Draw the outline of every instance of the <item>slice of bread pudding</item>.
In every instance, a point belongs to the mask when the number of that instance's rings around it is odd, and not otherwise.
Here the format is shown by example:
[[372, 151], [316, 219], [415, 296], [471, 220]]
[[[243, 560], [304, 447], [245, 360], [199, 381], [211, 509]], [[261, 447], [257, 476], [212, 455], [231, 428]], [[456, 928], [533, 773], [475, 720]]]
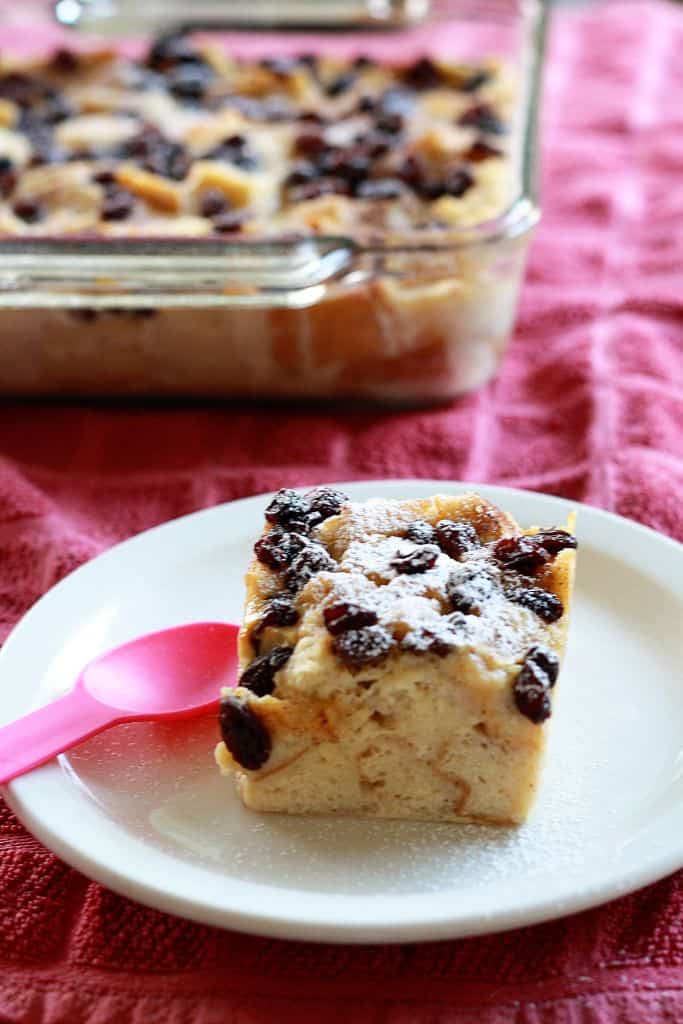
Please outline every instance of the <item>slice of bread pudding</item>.
[[220, 717], [223, 740], [215, 751], [219, 767], [235, 778], [244, 805], [262, 811], [513, 824], [524, 821], [536, 792], [557, 679], [566, 641], [577, 543], [571, 527], [522, 530], [511, 516], [476, 494], [440, 495], [420, 500], [351, 502], [338, 491], [323, 487], [304, 495], [281, 490], [266, 508], [266, 524], [248, 571], [246, 609], [240, 637], [240, 676], [237, 688], [223, 690]]

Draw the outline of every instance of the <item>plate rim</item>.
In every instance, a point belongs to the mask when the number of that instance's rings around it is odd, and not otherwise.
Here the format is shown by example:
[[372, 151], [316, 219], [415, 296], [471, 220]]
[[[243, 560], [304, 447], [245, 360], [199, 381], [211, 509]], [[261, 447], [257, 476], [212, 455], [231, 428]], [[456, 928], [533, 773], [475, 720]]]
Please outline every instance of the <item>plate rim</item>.
[[[356, 919], [321, 920], [320, 914], [281, 915], [271, 906], [266, 914], [259, 906], [231, 911], [150, 883], [136, 881], [126, 872], [115, 869], [77, 842], [71, 842], [37, 815], [30, 795], [31, 781], [43, 776], [63, 780], [65, 774], [55, 761], [0, 789], [6, 801], [28, 830], [65, 862], [119, 894], [164, 911], [200, 922], [254, 934], [310, 941], [356, 943], [426, 941], [497, 932], [541, 922], [581, 911], [634, 891], [665, 876], [683, 866], [683, 834], [679, 844], [671, 843], [660, 857], [653, 856], [644, 866], [634, 866], [606, 881], [599, 877], [575, 893], [556, 899], [540, 896], [519, 908], [511, 908], [496, 914], [471, 912], [465, 916], [446, 912], [399, 923], [390, 916], [361, 923]], [[468, 481], [399, 478], [386, 480], [364, 479], [336, 483], [332, 485], [355, 492], [372, 489], [395, 490], [417, 487], [427, 493], [477, 491], [503, 505], [507, 498], [539, 501], [566, 511], [584, 511], [601, 522], [619, 523], [622, 528], [641, 534], [648, 544], [663, 545], [682, 558], [683, 544], [642, 524], [588, 504], [540, 492]], [[38, 599], [10, 632], [0, 653], [0, 675], [27, 633], [32, 629], [34, 618], [61, 596], [64, 590], [74, 585], [74, 578], [98, 571], [104, 561], [115, 561], [124, 549], [128, 550], [157, 534], [197, 519], [224, 514], [236, 506], [263, 503], [275, 492], [270, 491], [230, 501], [175, 517], [122, 541], [75, 569]], [[315, 893], [316, 901], [321, 906], [327, 903], [368, 903], [367, 897]], [[418, 894], [375, 897], [374, 901], [404, 905], [419, 898]], [[267, 892], [275, 886], [242, 881], [241, 885]], [[154, 851], [159, 854], [178, 861], [164, 851]], [[309, 487], [292, 488], [303, 492]]]

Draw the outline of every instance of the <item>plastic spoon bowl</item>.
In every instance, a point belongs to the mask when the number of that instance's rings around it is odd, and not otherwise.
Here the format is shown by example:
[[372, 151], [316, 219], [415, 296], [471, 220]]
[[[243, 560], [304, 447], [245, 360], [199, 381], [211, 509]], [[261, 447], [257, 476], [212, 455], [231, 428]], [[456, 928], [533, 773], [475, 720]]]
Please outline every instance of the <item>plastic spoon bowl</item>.
[[134, 721], [181, 718], [199, 715], [218, 707], [220, 686], [234, 685], [237, 669], [237, 625], [211, 622], [185, 625], [145, 635], [101, 655], [86, 666], [68, 694], [0, 729], [0, 786], [115, 724]]

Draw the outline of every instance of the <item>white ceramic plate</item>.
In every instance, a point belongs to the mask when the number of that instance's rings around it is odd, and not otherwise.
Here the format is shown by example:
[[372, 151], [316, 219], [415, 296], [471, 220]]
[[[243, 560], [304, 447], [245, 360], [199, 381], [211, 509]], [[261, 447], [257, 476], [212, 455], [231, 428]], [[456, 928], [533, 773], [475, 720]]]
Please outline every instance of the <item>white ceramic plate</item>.
[[[212, 719], [181, 724], [121, 726], [15, 782], [5, 790], [10, 804], [29, 829], [67, 862], [113, 889], [153, 906], [207, 923], [281, 937], [334, 941], [408, 941], [463, 936], [549, 919], [605, 901], [651, 882], [683, 865], [683, 547], [633, 523], [587, 507], [577, 509], [580, 545], [577, 588], [568, 659], [562, 674], [543, 787], [531, 820], [518, 830], [464, 826], [260, 816], [240, 808], [230, 784], [218, 776], [211, 757], [218, 730]], [[67, 688], [87, 659], [144, 631], [198, 619], [239, 619], [243, 573], [267, 498], [260, 496], [184, 517], [127, 541], [73, 573], [38, 602], [16, 629], [0, 654], [0, 723], [8, 721]], [[483, 486], [479, 490], [527, 524], [556, 525], [574, 505], [548, 496]], [[468, 489], [467, 485], [425, 481], [387, 481], [338, 485], [356, 499], [372, 496], [416, 497]]]

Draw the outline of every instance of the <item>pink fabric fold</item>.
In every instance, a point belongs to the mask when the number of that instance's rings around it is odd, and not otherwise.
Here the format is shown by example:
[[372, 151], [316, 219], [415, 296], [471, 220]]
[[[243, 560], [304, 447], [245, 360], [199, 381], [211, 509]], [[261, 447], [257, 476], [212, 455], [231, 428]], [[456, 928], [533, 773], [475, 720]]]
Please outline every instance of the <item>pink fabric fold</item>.
[[[446, 407], [417, 411], [331, 411], [185, 405], [165, 406], [25, 403], [6, 401], [0, 405], [0, 640], [45, 590], [72, 569], [127, 536], [185, 512], [280, 486], [388, 476], [463, 479], [540, 490], [599, 505], [683, 540], [683, 76], [683, 9], [666, 3], [626, 1], [556, 15], [546, 74], [543, 141], [545, 218], [533, 246], [516, 335], [496, 382]], [[286, 943], [225, 932], [172, 918], [115, 895], [71, 870], [29, 836], [0, 800], [0, 1021], [4, 1024], [289, 1024], [437, 1024], [656, 1024], [683, 1019], [683, 873], [582, 915], [507, 934], [434, 944], [355, 948]]]

